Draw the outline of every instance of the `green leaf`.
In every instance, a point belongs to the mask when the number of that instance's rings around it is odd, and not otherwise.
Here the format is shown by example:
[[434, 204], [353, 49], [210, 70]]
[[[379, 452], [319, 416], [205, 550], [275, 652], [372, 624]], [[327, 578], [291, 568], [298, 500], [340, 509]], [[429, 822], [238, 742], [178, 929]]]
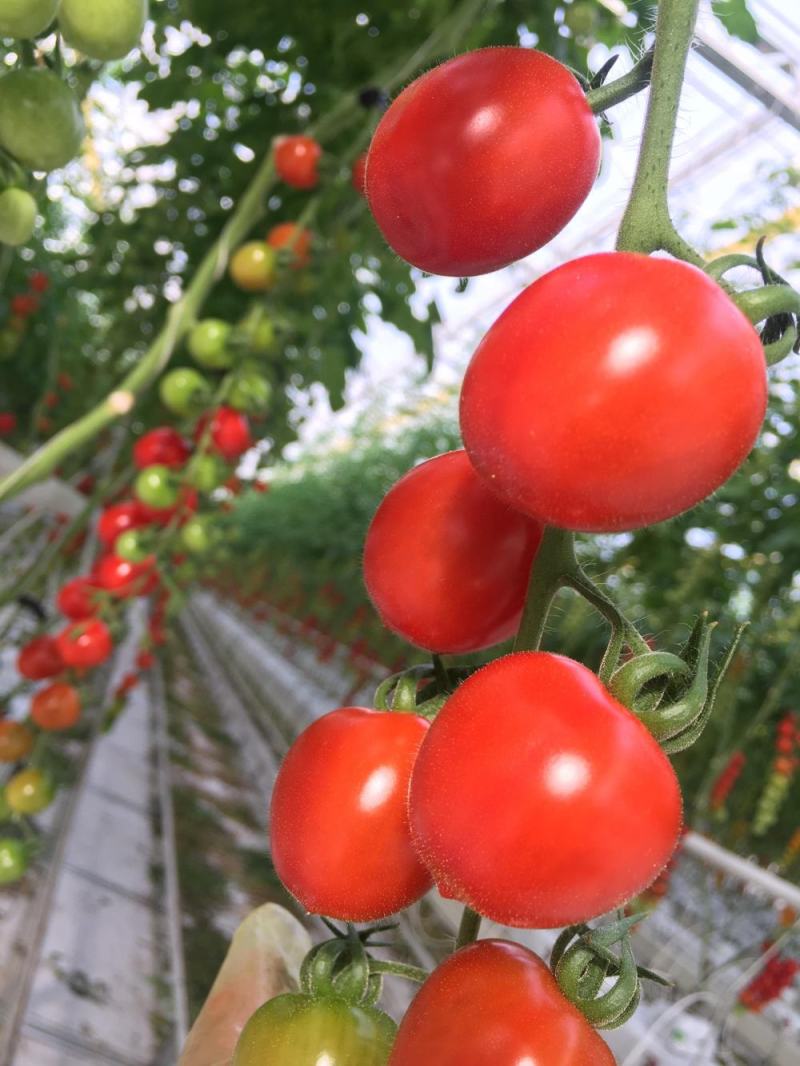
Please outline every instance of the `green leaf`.
[[746, 0], [712, 0], [712, 7], [715, 14], [729, 34], [752, 44], [757, 43], [759, 36], [756, 23], [747, 6]]

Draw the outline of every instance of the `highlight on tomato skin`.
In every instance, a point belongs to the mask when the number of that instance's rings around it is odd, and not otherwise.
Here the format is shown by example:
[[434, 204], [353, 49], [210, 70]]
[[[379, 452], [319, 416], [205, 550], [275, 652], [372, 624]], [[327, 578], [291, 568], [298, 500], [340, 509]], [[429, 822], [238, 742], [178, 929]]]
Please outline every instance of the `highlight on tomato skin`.
[[490, 1066], [520, 1066], [531, 1062], [539, 1066], [615, 1066], [615, 1060], [608, 1046], [573, 1005], [566, 1000], [546, 965], [535, 954], [519, 944], [500, 940], [481, 940], [454, 953], [439, 966], [420, 989], [401, 1022], [388, 1066]]
[[578, 258], [542, 276], [520, 294], [486, 333], [467, 370], [461, 395], [460, 425], [468, 456], [488, 486], [511, 506], [562, 529], [590, 532], [620, 532], [658, 523], [688, 510], [717, 489], [734, 473], [754, 445], [766, 412], [767, 384], [764, 351], [755, 329], [726, 293], [708, 276], [689, 263], [614, 251]]
[[520, 652], [497, 659], [468, 678], [446, 702], [422, 743], [411, 778], [409, 807], [412, 837], [440, 892], [502, 924], [526, 928], [554, 928], [591, 920], [627, 902], [652, 882], [676, 849], [682, 823], [682, 799], [675, 771], [660, 746], [633, 713], [616, 701], [589, 668], [565, 657], [543, 652]]
[[310, 912], [345, 921], [364, 922], [387, 917], [416, 901], [430, 888], [431, 878], [412, 846], [407, 811], [408, 782], [417, 753], [429, 726], [427, 720], [410, 713], [376, 711], [361, 707], [345, 707], [330, 712], [309, 726], [290, 747], [276, 778], [270, 809], [271, 853], [275, 869], [287, 889]]
[[425, 73], [399, 94], [381, 119], [370, 146], [366, 170], [366, 194], [372, 213], [388, 244], [400, 257], [428, 273], [460, 277], [488, 273], [526, 256], [550, 241], [570, 220], [587, 197], [597, 177], [601, 142], [597, 121], [575, 76], [564, 66], [543, 52], [509, 46], [484, 48], [455, 57]]
[[364, 546], [364, 580], [370, 597], [384, 624], [415, 646], [441, 653], [466, 653], [489, 647], [513, 636], [519, 624], [533, 560], [542, 538], [542, 524], [509, 508], [486, 487], [462, 449], [435, 457], [410, 470], [387, 492], [369, 527]]

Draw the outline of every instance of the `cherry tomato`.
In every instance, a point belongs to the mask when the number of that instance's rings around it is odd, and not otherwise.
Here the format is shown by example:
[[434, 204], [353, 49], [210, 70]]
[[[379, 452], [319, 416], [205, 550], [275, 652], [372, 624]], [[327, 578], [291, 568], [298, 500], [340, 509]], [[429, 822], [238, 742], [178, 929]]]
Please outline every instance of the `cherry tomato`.
[[96, 613], [98, 608], [96, 602], [97, 585], [93, 579], [86, 577], [77, 577], [67, 582], [60, 590], [56, 598], [56, 606], [61, 613], [72, 620], [82, 620], [90, 617]]
[[42, 635], [29, 641], [20, 651], [17, 662], [17, 668], [19, 673], [30, 680], [43, 680], [55, 676], [64, 670], [65, 665], [60, 653], [57, 641], [49, 635]]
[[135, 481], [134, 490], [139, 501], [148, 507], [158, 510], [164, 510], [174, 507], [178, 500], [179, 488], [169, 468], [161, 464], [147, 467], [139, 473]]
[[430, 886], [430, 878], [411, 847], [406, 806], [408, 782], [416, 754], [429, 726], [426, 720], [413, 714], [348, 707], [329, 712], [306, 729], [289, 749], [276, 779], [271, 806], [271, 840], [273, 864], [284, 884], [309, 912], [359, 923], [385, 917], [416, 901]]
[[138, 653], [136, 660], [136, 666], [141, 670], [150, 669], [155, 663], [155, 657], [151, 651], [144, 649]]
[[97, 531], [99, 539], [108, 547], [112, 547], [120, 534], [128, 530], [133, 529], [145, 524], [146, 518], [137, 500], [131, 499], [107, 507], [101, 514], [98, 522]]
[[300, 189], [312, 189], [319, 183], [318, 165], [323, 152], [319, 143], [311, 137], [304, 135], [293, 135], [276, 140], [274, 151], [275, 166], [278, 177], [290, 186]]
[[230, 324], [224, 321], [216, 319], [207, 319], [197, 323], [189, 334], [187, 345], [192, 358], [200, 365], [212, 369], [226, 369], [232, 365], [234, 357], [229, 345], [232, 328]]
[[191, 446], [177, 431], [170, 427], [158, 427], [143, 435], [135, 444], [133, 450], [134, 462], [139, 471], [153, 465], [161, 465], [173, 468], [180, 468], [185, 464], [191, 454]]
[[146, 536], [142, 535], [141, 531], [133, 529], [122, 533], [117, 539], [114, 546], [114, 552], [120, 558], [129, 562], [140, 563], [147, 559], [151, 554], [147, 547]]
[[201, 492], [210, 493], [225, 480], [225, 470], [216, 456], [204, 454], [206, 455], [196, 455], [192, 460], [187, 471], [188, 477], [192, 486]]
[[0, 763], [14, 763], [22, 760], [30, 754], [34, 742], [33, 735], [29, 729], [21, 723], [0, 719]]
[[598, 173], [600, 139], [597, 124], [578, 81], [562, 64], [540, 52], [515, 46], [477, 50], [449, 60], [420, 77], [399, 95], [379, 122], [367, 157], [366, 186], [370, 207], [389, 245], [404, 259], [427, 272], [453, 276], [470, 276], [496, 270], [544, 246], [568, 223], [586, 198]]
[[107, 660], [113, 649], [113, 642], [106, 624], [97, 619], [72, 623], [59, 633], [56, 639], [64, 663], [71, 667], [93, 668]]
[[0, 436], [9, 436], [14, 433], [17, 427], [17, 416], [12, 412], [4, 412], [0, 414]]
[[716, 489], [736, 470], [754, 444], [764, 416], [767, 395], [764, 352], [754, 328], [723, 291], [697, 268], [677, 261], [625, 253], [605, 253], [574, 260], [534, 282], [510, 306], [484, 337], [467, 371], [461, 401], [461, 430], [470, 459], [489, 485], [513, 507], [567, 529], [601, 532], [627, 530], [661, 521], [687, 510]]
[[312, 240], [312, 235], [310, 231], [293, 223], [282, 223], [273, 227], [267, 236], [267, 244], [277, 251], [286, 250], [292, 267], [297, 269], [307, 266], [311, 260], [310, 252]]
[[39, 813], [47, 807], [53, 801], [54, 791], [52, 783], [40, 770], [28, 769], [19, 772], [9, 779], [5, 786], [4, 796], [8, 805], [13, 812], [31, 815]]
[[[253, 443], [248, 420], [246, 416], [230, 407], [220, 406], [210, 414], [210, 441], [213, 448], [226, 460], [230, 462], [236, 459], [251, 447]], [[205, 435], [209, 417], [205, 416], [199, 420], [195, 433], [196, 440], [201, 441]]]
[[163, 404], [175, 414], [182, 417], [187, 416], [202, 403], [210, 394], [208, 382], [201, 374], [190, 368], [181, 367], [171, 371], [162, 378], [159, 385], [159, 395]]
[[213, 543], [213, 535], [209, 528], [208, 522], [196, 516], [186, 523], [181, 532], [181, 543], [188, 552], [194, 555], [202, 555], [209, 551]]
[[101, 587], [119, 599], [148, 595], [157, 585], [158, 577], [155, 571], [155, 557], [147, 556], [144, 561], [134, 562], [116, 555], [107, 555], [100, 560], [97, 569], [97, 579]]
[[366, 197], [366, 170], [368, 154], [366, 152], [359, 155], [354, 162], [352, 166], [351, 177], [351, 182], [353, 186], [360, 195]]
[[386, 1066], [396, 1031], [395, 1023], [385, 1014], [373, 1008], [356, 1006], [338, 998], [319, 998], [298, 994], [286, 994], [271, 999], [252, 1015], [243, 1029], [235, 1051], [232, 1066], [264, 1066], [268, 1063], [278, 1066]]
[[226, 396], [228, 405], [236, 410], [254, 412], [264, 411], [268, 406], [272, 395], [272, 385], [255, 367], [243, 366], [232, 376]]
[[40, 690], [34, 695], [31, 705], [31, 717], [35, 724], [44, 730], [53, 731], [65, 730], [73, 727], [79, 721], [81, 710], [81, 701], [78, 692], [72, 685], [58, 682]]
[[367, 590], [385, 624], [413, 644], [437, 652], [466, 653], [495, 644], [511, 636], [517, 628], [525, 598], [531, 564], [541, 539], [541, 525], [510, 509], [489, 490], [475, 472], [463, 450], [443, 454], [413, 469], [394, 485], [380, 505], [367, 534], [364, 553], [364, 576]]
[[0, 838], [0, 885], [7, 885], [18, 881], [24, 876], [29, 863], [28, 854], [22, 841], [15, 838]]
[[674, 770], [661, 748], [635, 715], [616, 701], [589, 669], [565, 657], [544, 653], [517, 653], [496, 660], [466, 680], [445, 704], [420, 748], [410, 787], [410, 819], [415, 842], [441, 893], [461, 901], [501, 924], [534, 928], [549, 928], [583, 922], [618, 907], [647, 887], [664, 867], [676, 847], [681, 827], [681, 796]]
[[526, 1066], [616, 1066], [610, 1049], [576, 1008], [565, 999], [549, 969], [535, 954], [518, 944], [500, 940], [483, 940], [462, 949], [443, 962], [422, 986], [403, 1019], [388, 1063], [393, 1066]]
[[245, 292], [265, 292], [274, 285], [277, 256], [275, 250], [264, 242], [252, 241], [244, 244], [235, 252], [230, 261], [229, 272], [234, 283]]

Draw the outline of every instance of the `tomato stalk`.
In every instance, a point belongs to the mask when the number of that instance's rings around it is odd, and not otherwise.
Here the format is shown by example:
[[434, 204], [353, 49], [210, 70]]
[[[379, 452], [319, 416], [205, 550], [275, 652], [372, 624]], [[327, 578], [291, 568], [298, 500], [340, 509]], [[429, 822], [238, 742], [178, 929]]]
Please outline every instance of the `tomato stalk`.
[[394, 961], [380, 960], [370, 958], [369, 963], [370, 973], [400, 977], [420, 984], [425, 982], [429, 976], [428, 971], [415, 966]]
[[653, 50], [648, 50], [634, 66], [623, 76], [611, 82], [599, 85], [589, 90], [586, 95], [587, 101], [594, 114], [600, 114], [642, 91], [650, 83], [653, 61]]
[[456, 950], [457, 950], [477, 940], [480, 930], [482, 920], [481, 915], [469, 907], [465, 907], [462, 916], [456, 940]]

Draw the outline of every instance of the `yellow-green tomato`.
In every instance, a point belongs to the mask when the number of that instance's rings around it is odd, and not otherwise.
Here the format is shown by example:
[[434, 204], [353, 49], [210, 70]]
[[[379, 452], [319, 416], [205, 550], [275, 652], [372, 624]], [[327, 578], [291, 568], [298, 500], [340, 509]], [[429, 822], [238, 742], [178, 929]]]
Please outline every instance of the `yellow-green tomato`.
[[0, 76], [0, 146], [24, 166], [34, 171], [50, 171], [65, 165], [78, 154], [85, 131], [85, 127], [78, 100], [68, 85], [53, 71], [45, 67], [21, 67]]
[[373, 1008], [355, 1006], [341, 999], [329, 998], [318, 999], [304, 995], [287, 994], [276, 997], [265, 1004], [249, 1019], [242, 1032], [234, 1054], [233, 1066], [386, 1066], [396, 1034], [396, 1024], [385, 1014]]
[[134, 486], [135, 494], [140, 501], [146, 505], [157, 510], [163, 510], [171, 508], [177, 503], [179, 491], [178, 486], [170, 469], [164, 465], [156, 464], [143, 469], [136, 478]]
[[32, 815], [40, 812], [51, 804], [54, 794], [54, 790], [51, 782], [41, 771], [34, 769], [27, 769], [19, 772], [9, 779], [5, 787], [5, 799], [12, 812]]
[[166, 374], [161, 380], [159, 387], [159, 394], [162, 401], [167, 408], [174, 413], [181, 416], [189, 415], [195, 407], [199, 405], [204, 398], [210, 398], [210, 391], [206, 378], [191, 368], [178, 368]]
[[202, 555], [209, 551], [213, 543], [213, 536], [206, 520], [199, 517], [194, 517], [185, 524], [181, 531], [181, 543], [186, 550], [195, 555]]
[[199, 365], [212, 369], [228, 369], [233, 363], [233, 353], [229, 347], [232, 328], [230, 324], [218, 319], [205, 319], [194, 326], [188, 338], [188, 349], [193, 358]]
[[131, 529], [120, 534], [114, 543], [114, 553], [124, 560], [132, 562], [140, 562], [147, 558], [149, 554], [142, 535], [140, 531]]
[[59, 15], [59, 28], [68, 44], [92, 58], [104, 61], [122, 58], [138, 44], [148, 15], [148, 0], [62, 0]]
[[16, 188], [9, 188], [0, 193], [0, 243], [12, 246], [18, 246], [27, 242], [33, 234], [37, 213], [36, 201], [30, 193], [25, 190]]
[[272, 387], [269, 381], [253, 367], [244, 367], [232, 374], [227, 396], [227, 403], [237, 410], [253, 413], [264, 411], [268, 407], [272, 394]]
[[28, 855], [24, 845], [19, 839], [9, 838], [0, 838], [0, 885], [6, 885], [20, 880], [26, 871], [28, 864]]
[[41, 33], [48, 27], [55, 17], [60, 0], [0, 0], [0, 37], [8, 37], [22, 39], [29, 39]]
[[187, 477], [190, 485], [200, 492], [209, 493], [221, 485], [227, 475], [225, 469], [216, 457], [208, 454], [194, 456], [187, 468]]

